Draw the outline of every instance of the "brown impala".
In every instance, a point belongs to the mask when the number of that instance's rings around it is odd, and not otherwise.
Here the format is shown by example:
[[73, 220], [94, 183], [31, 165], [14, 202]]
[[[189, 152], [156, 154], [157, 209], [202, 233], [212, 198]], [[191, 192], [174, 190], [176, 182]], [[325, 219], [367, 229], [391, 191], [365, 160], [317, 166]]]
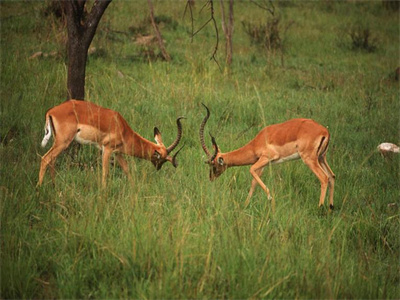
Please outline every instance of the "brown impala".
[[177, 119], [178, 134], [176, 140], [167, 148], [163, 143], [160, 131], [155, 126], [154, 131], [154, 135], [156, 143], [151, 142], [132, 130], [123, 117], [117, 112], [102, 107], [87, 101], [70, 100], [48, 110], [46, 114], [45, 135], [41, 144], [44, 148], [53, 134], [54, 141], [53, 145], [47, 153], [42, 157], [40, 169], [38, 187], [42, 184], [45, 173], [48, 165], [50, 165], [51, 176], [54, 184], [55, 170], [55, 162], [58, 155], [69, 146], [72, 141], [74, 140], [82, 144], [93, 144], [102, 150], [102, 185], [106, 186], [106, 179], [109, 168], [109, 160], [112, 153], [114, 153], [117, 161], [126, 175], [131, 179], [128, 166], [123, 154], [145, 159], [151, 161], [158, 171], [166, 161], [170, 161], [174, 167], [177, 167], [176, 157], [180, 150], [179, 149], [172, 158], [169, 154], [176, 148], [180, 141], [182, 134], [182, 127], [180, 121], [183, 117]]
[[328, 130], [321, 125], [310, 119], [294, 119], [278, 124], [268, 126], [261, 130], [254, 139], [244, 146], [236, 150], [226, 153], [222, 153], [217, 145], [215, 138], [211, 135], [214, 153], [210, 153], [205, 144], [204, 137], [204, 128], [210, 115], [209, 109], [203, 104], [207, 111], [207, 114], [203, 120], [200, 127], [200, 139], [202, 147], [208, 158], [207, 162], [210, 166], [210, 180], [212, 181], [219, 176], [229, 167], [236, 166], [251, 165], [250, 172], [253, 177], [250, 190], [246, 202], [248, 203], [257, 184], [259, 184], [266, 193], [269, 199], [272, 199], [269, 190], [260, 178], [264, 168], [270, 163], [275, 164], [287, 161], [301, 158], [306, 165], [310, 168], [319, 180], [321, 184], [321, 190], [319, 206], [323, 206], [328, 184], [330, 189], [329, 199], [330, 203], [330, 209], [333, 209], [333, 200], [335, 177], [326, 160], [326, 154], [330, 138]]

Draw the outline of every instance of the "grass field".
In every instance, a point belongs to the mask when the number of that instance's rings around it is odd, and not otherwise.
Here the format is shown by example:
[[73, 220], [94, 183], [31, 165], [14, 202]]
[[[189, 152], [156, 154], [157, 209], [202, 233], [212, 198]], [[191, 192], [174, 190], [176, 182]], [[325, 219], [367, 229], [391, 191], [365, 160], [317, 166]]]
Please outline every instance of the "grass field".
[[[375, 149], [382, 142], [399, 143], [399, 82], [393, 78], [399, 63], [399, 12], [385, 9], [381, 2], [286, 1], [274, 4], [280, 17], [280, 31], [285, 51], [269, 51], [251, 42], [243, 30], [242, 21], [265, 23], [267, 13], [248, 2], [235, 2], [234, 58], [230, 71], [224, 65], [224, 41], [221, 33], [218, 58], [222, 71], [209, 59], [215, 45], [215, 32], [210, 24], [190, 41], [190, 19], [183, 15], [185, 2], [154, 1], [155, 13], [165, 20], [160, 26], [172, 62], [149, 59], [148, 50], [135, 44], [133, 30], [146, 23], [148, 34], [152, 29], [144, 20], [148, 10], [146, 1], [113, 1], [104, 15], [93, 43], [97, 50], [89, 59], [87, 67], [86, 99], [121, 112], [133, 129], [152, 141], [153, 126], [158, 126], [167, 145], [176, 137], [176, 117], [185, 116], [182, 143], [185, 147], [178, 157], [180, 165], [176, 170], [168, 163], [158, 173], [149, 162], [128, 158], [134, 183], [130, 185], [120, 168], [113, 167], [105, 190], [101, 190], [101, 164], [98, 149], [84, 146], [76, 159], [68, 152], [58, 158], [55, 188], [48, 175], [42, 188], [36, 189], [40, 158], [47, 150], [40, 147], [44, 132], [44, 115], [47, 109], [66, 100], [65, 30], [56, 18], [42, 14], [48, 3], [39, 1], [1, 1], [1, 109], [0, 182], [1, 204], [1, 298], [138, 298], [143, 299], [166, 298], [323, 298], [394, 299], [400, 297], [399, 237], [400, 227], [399, 156], [382, 157]], [[335, 210], [329, 213], [327, 204], [318, 210], [319, 183], [309, 169], [299, 161], [274, 166], [266, 170], [262, 178], [276, 199], [275, 213], [261, 188], [256, 189], [249, 206], [243, 206], [252, 180], [248, 167], [230, 169], [214, 182], [210, 182], [198, 136], [199, 126], [205, 113], [202, 102], [210, 106], [211, 116], [206, 128], [207, 144], [212, 147], [207, 132], [213, 132], [222, 151], [229, 151], [244, 145], [265, 126], [296, 117], [312, 118], [330, 129], [331, 141], [327, 159], [336, 176]], [[370, 31], [373, 49], [354, 49], [348, 30], [357, 26]], [[201, 2], [196, 0], [195, 27], [199, 28], [208, 17], [206, 8], [200, 14]], [[217, 22], [220, 18], [220, 3], [215, 3]], [[30, 58], [37, 51], [52, 55]]]

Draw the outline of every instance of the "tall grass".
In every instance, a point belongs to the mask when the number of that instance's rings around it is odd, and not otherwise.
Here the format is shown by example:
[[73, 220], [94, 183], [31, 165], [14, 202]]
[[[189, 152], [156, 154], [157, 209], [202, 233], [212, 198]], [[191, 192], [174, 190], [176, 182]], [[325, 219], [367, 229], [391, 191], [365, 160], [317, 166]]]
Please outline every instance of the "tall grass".
[[[190, 22], [181, 19], [184, 8], [167, 2], [155, 3], [156, 13], [168, 15], [179, 23], [176, 28], [161, 28], [168, 49], [173, 58], [173, 62], [150, 61], [142, 57], [131, 36], [117, 33], [142, 21], [146, 6], [144, 2], [113, 2], [107, 10], [93, 44], [106, 55], [90, 57], [87, 67], [86, 99], [121, 112], [133, 129], [148, 139], [152, 139], [153, 126], [159, 126], [167, 145], [176, 135], [175, 118], [184, 114], [184, 149], [180, 155], [178, 169], [166, 164], [158, 173], [149, 162], [129, 158], [133, 182], [131, 186], [119, 168], [113, 166], [105, 192], [100, 190], [101, 165], [97, 148], [83, 147], [77, 160], [66, 153], [58, 158], [55, 188], [47, 176], [43, 188], [35, 189], [41, 155], [47, 151], [39, 147], [43, 134], [45, 110], [65, 100], [66, 68], [63, 56], [28, 59], [36, 51], [64, 53], [64, 45], [55, 42], [62, 32], [56, 20], [42, 17], [44, 2], [1, 2], [1, 143], [0, 147], [1, 235], [1, 298], [389, 298], [399, 298], [399, 156], [383, 158], [374, 150], [381, 141], [399, 142], [399, 113], [398, 84], [389, 77], [398, 65], [399, 26], [397, 16], [381, 8], [379, 2], [333, 3], [288, 2], [278, 6], [284, 21], [293, 20], [295, 25], [288, 30], [284, 66], [279, 57], [268, 55], [251, 43], [238, 25], [234, 38], [234, 62], [230, 73], [220, 72], [217, 66], [208, 60], [215, 42], [213, 28], [206, 28], [190, 43]], [[262, 178], [275, 196], [276, 210], [272, 212], [270, 203], [260, 188], [256, 190], [248, 207], [243, 206], [252, 180], [247, 167], [230, 169], [214, 183], [208, 182], [208, 171], [198, 139], [199, 125], [204, 115], [200, 102], [206, 103], [213, 112], [205, 130], [214, 134], [223, 152], [233, 150], [248, 142], [264, 126], [295, 117], [311, 117], [329, 128], [332, 138], [327, 160], [336, 174], [335, 211], [329, 213], [326, 206], [318, 210], [319, 183], [303, 163], [294, 162], [267, 168]], [[343, 23], [357, 21], [360, 10], [379, 40], [377, 51], [371, 53], [355, 52], [338, 43]], [[264, 14], [253, 5], [235, 2], [236, 18], [261, 19]], [[199, 23], [208, 17], [203, 14], [195, 16]], [[221, 47], [218, 58], [223, 62]]]

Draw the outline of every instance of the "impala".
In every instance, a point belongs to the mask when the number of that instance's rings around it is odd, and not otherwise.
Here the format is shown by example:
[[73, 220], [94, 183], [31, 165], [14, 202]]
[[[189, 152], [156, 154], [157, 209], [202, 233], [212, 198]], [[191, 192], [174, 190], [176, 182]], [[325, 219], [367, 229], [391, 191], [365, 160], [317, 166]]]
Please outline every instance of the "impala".
[[124, 154], [148, 160], [150, 160], [158, 171], [166, 161], [171, 162], [174, 167], [177, 167], [176, 156], [182, 148], [177, 151], [173, 157], [169, 155], [177, 146], [181, 140], [182, 132], [182, 127], [180, 121], [183, 117], [177, 119], [178, 134], [175, 140], [169, 147], [165, 147], [162, 140], [161, 134], [157, 127], [154, 128], [154, 136], [156, 143], [151, 142], [132, 130], [126, 121], [119, 113], [112, 110], [104, 108], [88, 101], [69, 100], [48, 110], [46, 114], [45, 135], [41, 144], [44, 148], [53, 134], [54, 143], [48, 152], [42, 157], [40, 168], [38, 186], [42, 184], [47, 167], [50, 166], [50, 172], [54, 184], [55, 170], [55, 162], [58, 155], [70, 145], [73, 140], [83, 144], [93, 144], [102, 150], [102, 185], [106, 186], [106, 179], [109, 168], [109, 161], [111, 154], [115, 153], [116, 160], [130, 180], [132, 179], [130, 175], [128, 165], [123, 155]]
[[259, 184], [266, 193], [269, 199], [272, 199], [271, 195], [269, 190], [260, 178], [264, 168], [269, 164], [275, 164], [301, 158], [305, 164], [309, 167], [319, 180], [321, 185], [321, 191], [320, 195], [319, 206], [323, 205], [328, 185], [330, 190], [329, 197], [330, 205], [330, 209], [333, 209], [333, 200], [335, 176], [328, 164], [326, 160], [326, 155], [330, 138], [328, 130], [321, 125], [310, 119], [294, 119], [278, 124], [267, 126], [258, 133], [256, 137], [244, 146], [236, 150], [225, 153], [221, 152], [216, 142], [214, 137], [210, 134], [214, 151], [213, 155], [208, 149], [204, 140], [204, 128], [210, 115], [209, 109], [203, 104], [207, 111], [207, 114], [203, 120], [200, 127], [200, 137], [201, 145], [208, 158], [207, 162], [210, 166], [210, 180], [213, 181], [223, 173], [228, 167], [250, 165], [250, 172], [253, 178], [248, 196], [246, 200], [247, 205], [251, 197], [257, 184]]

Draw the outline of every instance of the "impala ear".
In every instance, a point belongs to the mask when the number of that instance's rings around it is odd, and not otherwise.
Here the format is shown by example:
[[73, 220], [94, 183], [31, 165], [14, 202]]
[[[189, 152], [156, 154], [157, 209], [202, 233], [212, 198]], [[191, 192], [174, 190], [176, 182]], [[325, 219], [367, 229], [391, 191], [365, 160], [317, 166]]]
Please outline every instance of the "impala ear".
[[154, 127], [154, 138], [157, 144], [159, 145], [163, 145], [162, 136], [161, 138], [161, 133], [157, 127]]
[[215, 153], [220, 152], [219, 149], [219, 148], [215, 140], [215, 139], [211, 134], [210, 132], [210, 134], [212, 141], [212, 146]]
[[218, 160], [218, 164], [222, 166], [223, 164], [224, 166], [224, 159], [221, 157], [219, 157]]

